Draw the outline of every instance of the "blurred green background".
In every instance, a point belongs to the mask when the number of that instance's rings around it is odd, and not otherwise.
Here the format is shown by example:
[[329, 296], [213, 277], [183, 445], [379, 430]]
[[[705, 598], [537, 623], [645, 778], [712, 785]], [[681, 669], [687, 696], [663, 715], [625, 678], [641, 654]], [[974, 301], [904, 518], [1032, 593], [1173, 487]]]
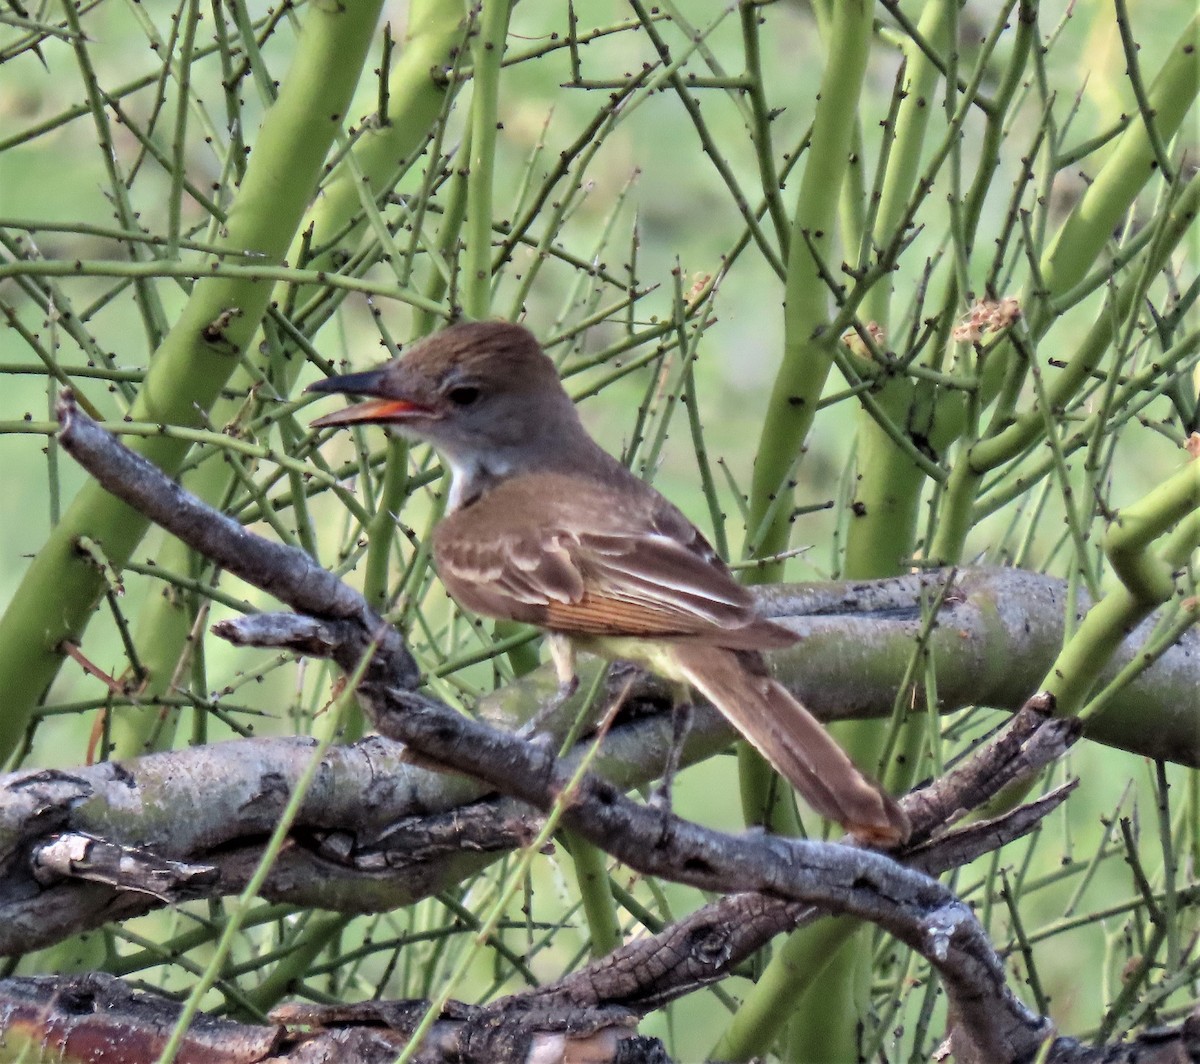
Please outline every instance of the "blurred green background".
[[[721, 258], [743, 228], [739, 215], [674, 92], [652, 95], [608, 135], [583, 178], [585, 185], [555, 240], [586, 261], [607, 231], [602, 258], [616, 276], [628, 277], [636, 253], [636, 283], [654, 288], [631, 312], [639, 324], [671, 316], [676, 269], [684, 291], [722, 270]], [[1082, 897], [1072, 899], [1080, 876], [1055, 880], [1056, 868], [1094, 853], [1128, 782], [1146, 807], [1152, 767], [1124, 754], [1083, 746], [1056, 775], [1080, 774], [1084, 785], [1042, 835], [1001, 855], [1001, 864], [1026, 868], [1022, 915], [1029, 935], [1051, 928], [1075, 911], [1113, 907], [1110, 918], [1046, 938], [1035, 954], [1055, 1018], [1065, 1032], [1089, 1029], [1113, 991], [1120, 959], [1137, 950], [1118, 907], [1135, 893], [1121, 858], [1107, 856]], [[114, 225], [104, 157], [88, 114], [37, 136], [28, 133], [83, 100], [83, 86], [66, 41], [49, 41], [0, 65], [0, 227], [26, 221], [46, 225], [31, 236], [41, 258], [70, 260], [124, 257], [120, 244], [84, 229]], [[753, 246], [720, 281], [713, 320], [700, 342], [696, 384], [710, 458], [723, 461], [744, 492], [782, 342], [781, 284]], [[59, 511], [83, 481], [78, 469], [20, 421], [45, 422], [57, 391], [16, 328], [0, 331], [0, 473], [5, 511], [0, 526], [0, 603], [8, 600]], [[505, 69], [501, 82], [495, 213], [504, 220], [518, 198], [530, 154], [544, 141], [539, 173], [578, 136], [610, 90], [564, 87], [572, 78], [570, 53], [561, 49]], [[1081, 143], [1133, 109], [1112, 7], [1097, 3], [1043, 3], [1040, 18], [1045, 32], [1063, 22], [1043, 64], [1061, 122], [1070, 117], [1069, 143]], [[206, 683], [255, 734], [303, 731], [328, 694], [325, 666], [284, 663], [207, 638], [203, 646]], [[854, 444], [855, 403], [842, 401], [820, 412], [799, 472], [798, 505], [815, 509], [797, 525], [792, 546], [810, 547], [787, 566], [792, 579], [822, 578], [840, 573], [838, 526], [846, 478]], [[120, 99], [143, 129], [155, 114], [160, 41], [170, 36], [175, 8], [168, 3], [106, 1], [88, 9], [84, 22], [97, 79], [113, 96], [140, 77], [147, 86]], [[777, 145], [791, 149], [805, 132], [825, 60], [812, 11], [803, 3], [764, 5], [764, 80], [782, 111], [772, 126]], [[88, 328], [119, 368], [141, 371], [152, 354], [129, 291], [93, 278], [60, 282], [77, 310], [110, 295]], [[207, 103], [211, 128], [194, 115], [185, 144], [186, 175], [199, 188], [227, 201], [221, 73], [215, 55], [192, 65], [194, 91]], [[1180, 451], [1152, 422], [1171, 413], [1162, 401], [1120, 438], [1109, 502], [1131, 501], [1178, 466]], [[388, 356], [367, 300], [353, 293], [313, 340], [323, 357], [361, 369]], [[582, 402], [583, 417], [600, 441], [616, 453], [626, 446], [653, 379], [642, 369]], [[676, 805], [707, 825], [739, 828], [733, 759], [721, 758], [683, 774]], [[170, 178], [118, 122], [113, 153], [131, 179], [129, 199], [146, 231], [165, 231]], [[726, 1020], [709, 993], [695, 994], [644, 1024], [685, 1061], [705, 1052]], [[1015, 114], [976, 240], [985, 249], [1004, 222], [1012, 186], [1042, 115], [1032, 95]], [[684, 419], [675, 419], [653, 480], [707, 532], [712, 529]], [[578, 271], [562, 262], [544, 268], [524, 307], [526, 324], [545, 337], [582, 313]], [[885, 35], [874, 42], [861, 118], [863, 170], [871, 180], [899, 57]], [[1151, 76], [1194, 8], [1191, 3], [1144, 0], [1129, 5], [1143, 70]], [[921, 267], [945, 239], [947, 187], [938, 185], [920, 215], [921, 229], [896, 278], [895, 308], [908, 307], [921, 282]], [[758, 171], [738, 110], [723, 91], [702, 91], [702, 111], [741, 183], [753, 189]], [[621, 31], [579, 49], [584, 77], [621, 78], [657, 57], [644, 33]], [[50, 718], [38, 728], [26, 765], [67, 767], [84, 761], [93, 714]], [[0, 296], [23, 326], [57, 348], [63, 366], [84, 365], [88, 355], [10, 280], [0, 282]], [[525, 3], [515, 8], [509, 39], [510, 54], [546, 44], [568, 33], [566, 5]], [[1024, 563], [1065, 575], [1060, 500], [1051, 494]], [[549, 917], [571, 903], [574, 880], [554, 856], [537, 867], [534, 918]], [[313, 509], [324, 564], [335, 565], [348, 528], [342, 508], [325, 492]], [[104, 700], [101, 682], [69, 662], [50, 692], [49, 706]], [[1055, 180], [1050, 219], [1062, 219], [1106, 155], [1101, 150]], [[100, 669], [119, 674], [126, 658], [115, 627], [96, 623], [88, 631], [83, 650]], [[1043, 353], [1070, 349], [1100, 309], [1101, 294], [1063, 318], [1042, 343]], [[968, 3], [961, 14], [959, 44], [964, 63], [992, 23], [992, 4]], [[996, 546], [1012, 516], [1005, 510], [974, 529], [967, 557], [1003, 562]], [[532, 961], [540, 978], [555, 979], [586, 935], [564, 937]], [[724, 18], [704, 45], [737, 72], [740, 36], [735, 18]], [[507, 314], [531, 251], [522, 248], [496, 286], [492, 308]], [[262, 67], [280, 78], [288, 63], [294, 30], [285, 26], [263, 46]], [[592, 328], [566, 364], [619, 339], [625, 311]], [[627, 6], [598, 0], [580, 8], [581, 29], [629, 21]], [[243, 135], [250, 144], [265, 103], [261, 84], [241, 81]], [[375, 303], [389, 334], [403, 344], [413, 332], [412, 314], [401, 302]], [[77, 377], [72, 384], [111, 419], [122, 413], [108, 382]], [[740, 557], [743, 530], [733, 489], [718, 477], [733, 559]], [[188, 924], [185, 916], [164, 912], [131, 922], [130, 928], [154, 940]], [[168, 83], [152, 140], [170, 152], [176, 89]], [[161, 593], [159, 582], [128, 572], [123, 603], [132, 616], [141, 597]], [[349, 117], [354, 121], [376, 107], [375, 51]], [[463, 998], [511, 985], [481, 961]], [[168, 279], [154, 285], [169, 321], [186, 299], [182, 285]], [[382, 927], [418, 927], [445, 917], [425, 910], [379, 918]], [[996, 868], [985, 860], [952, 880], [968, 897]], [[354, 458], [356, 442], [348, 436], [326, 442], [321, 453], [334, 466]], [[697, 892], [665, 885], [662, 899], [677, 914], [700, 902]], [[385, 961], [376, 960], [341, 994], [372, 993]], [[894, 1043], [907, 1049], [922, 994], [913, 993]], [[460, 900], [474, 907], [504, 872], [500, 864]], [[265, 609], [270, 600], [226, 577], [222, 590]], [[706, 27], [724, 7], [707, 2], [687, 6], [687, 17]], [[459, 678], [467, 688], [491, 685], [491, 666], [479, 666]], [[171, 990], [186, 987], [191, 976], [177, 968], [152, 977]], [[445, 148], [463, 136], [464, 103], [450, 117]], [[993, 934], [1005, 944], [1009, 918], [987, 903]], [[135, 556], [143, 564], [160, 550], [161, 534], [152, 532]], [[964, 129], [964, 159], [977, 146], [982, 126], [972, 119]], [[186, 196], [184, 223], [202, 225], [206, 214]], [[417, 952], [404, 963], [415, 971], [441, 958]], [[599, 379], [604, 367], [570, 378], [572, 389]], [[237, 10], [256, 20], [269, 10], [257, 1]], [[420, 188], [419, 167], [399, 186], [401, 194]], [[400, 31], [405, 5], [391, 4], [387, 14]], [[383, 992], [393, 997], [414, 985], [397, 978]], [[347, 937], [383, 933], [361, 920]], [[1194, 277], [1198, 246], [1193, 232], [1188, 269]], [[421, 531], [425, 517], [405, 511], [404, 520]], [[981, 278], [989, 257], [983, 251], [972, 265]], [[214, 720], [209, 739], [233, 733]], [[378, 452], [383, 437], [367, 434], [365, 445]], [[210, 621], [229, 613], [217, 604]]]

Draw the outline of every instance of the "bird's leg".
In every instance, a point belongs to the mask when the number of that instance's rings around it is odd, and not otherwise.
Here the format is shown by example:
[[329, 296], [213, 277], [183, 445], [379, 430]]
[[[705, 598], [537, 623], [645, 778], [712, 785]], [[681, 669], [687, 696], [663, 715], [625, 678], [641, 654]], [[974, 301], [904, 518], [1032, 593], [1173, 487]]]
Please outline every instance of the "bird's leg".
[[692, 693], [687, 684], [680, 684], [676, 689], [671, 712], [672, 732], [661, 781], [650, 798], [650, 805], [670, 811], [672, 807], [672, 789], [674, 778], [678, 771], [683, 747], [692, 724]]
[[532, 738], [537, 736], [543, 724], [557, 713], [575, 693], [579, 686], [579, 678], [575, 666], [575, 654], [573, 645], [568, 637], [559, 633], [550, 632], [546, 634], [548, 645], [559, 683], [556, 695], [544, 705], [516, 733], [523, 738]]

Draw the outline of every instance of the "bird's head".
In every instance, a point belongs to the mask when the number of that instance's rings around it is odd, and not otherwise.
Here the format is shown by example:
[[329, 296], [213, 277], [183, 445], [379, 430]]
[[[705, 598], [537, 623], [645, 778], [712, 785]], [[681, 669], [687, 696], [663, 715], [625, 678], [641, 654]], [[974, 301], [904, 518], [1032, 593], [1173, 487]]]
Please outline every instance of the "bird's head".
[[527, 330], [516, 324], [488, 321], [457, 324], [420, 342], [399, 359], [373, 370], [328, 378], [310, 385], [307, 391], [361, 396], [366, 400], [318, 419], [311, 424], [317, 428], [376, 423], [435, 446], [453, 460], [463, 453], [492, 449], [509, 450], [528, 445], [533, 439], [578, 423], [573, 405], [562, 388], [554, 364]]

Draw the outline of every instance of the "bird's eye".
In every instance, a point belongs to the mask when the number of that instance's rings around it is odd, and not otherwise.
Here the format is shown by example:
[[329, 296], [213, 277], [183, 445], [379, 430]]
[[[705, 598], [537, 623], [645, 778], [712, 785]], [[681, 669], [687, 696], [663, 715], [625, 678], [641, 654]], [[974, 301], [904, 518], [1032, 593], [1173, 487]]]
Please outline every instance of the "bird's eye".
[[452, 388], [446, 393], [446, 397], [456, 406], [465, 407], [472, 405], [480, 398], [481, 391], [476, 385], [462, 384]]

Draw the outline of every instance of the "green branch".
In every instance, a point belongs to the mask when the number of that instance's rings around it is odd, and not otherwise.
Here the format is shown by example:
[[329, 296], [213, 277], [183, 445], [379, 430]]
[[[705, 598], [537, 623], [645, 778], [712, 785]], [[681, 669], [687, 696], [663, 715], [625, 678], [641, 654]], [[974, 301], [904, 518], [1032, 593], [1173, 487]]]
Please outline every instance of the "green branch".
[[[334, 288], [392, 300], [405, 291], [417, 297], [410, 305], [435, 320], [444, 317], [443, 304], [394, 281], [366, 282], [338, 269], [339, 257], [353, 250], [366, 230], [363, 199], [387, 189], [414, 163], [431, 127], [442, 118], [449, 97], [441, 76], [463, 36], [461, 8], [457, 0], [417, 0], [411, 7], [401, 53], [392, 70], [381, 69], [380, 76], [387, 88], [388, 111], [369, 125], [327, 179], [287, 252], [287, 261], [304, 269], [279, 272], [272, 301], [281, 306], [298, 306]], [[190, 619], [178, 595], [156, 595], [147, 598], [139, 615], [137, 645], [150, 673], [145, 692], [147, 698], [166, 692], [179, 659], [189, 645]], [[241, 393], [250, 394], [259, 383], [259, 364], [272, 356], [248, 355], [249, 365], [242, 364], [228, 383], [235, 397], [219, 399], [210, 413], [214, 425], [242, 422]], [[225, 462], [208, 462], [185, 476], [187, 489], [216, 506], [229, 495], [235, 467]], [[122, 715], [113, 725], [116, 756], [130, 756], [146, 749], [146, 715]], [[388, 464], [384, 493], [374, 520], [352, 500], [356, 518], [382, 532], [381, 516], [398, 507], [397, 495], [404, 480]], [[367, 578], [374, 592], [381, 593], [379, 566], [387, 560], [395, 523], [389, 519], [387, 535], [371, 535]], [[186, 572], [191, 565], [189, 549], [176, 539], [167, 539], [157, 558], [164, 572]], [[281, 393], [289, 391], [303, 362], [293, 357], [271, 379]], [[157, 747], [171, 744], [171, 728], [157, 728]], [[361, 713], [347, 714], [349, 730], [361, 728]], [[292, 507], [303, 507], [304, 492], [292, 490]], [[250, 424], [248, 432], [263, 431]], [[273, 352], [280, 344], [265, 345]]]
[[479, 29], [472, 36], [474, 64], [473, 94], [471, 104], [471, 144], [467, 191], [466, 236], [464, 255], [463, 309], [470, 318], [481, 319], [489, 316], [491, 304], [491, 267], [493, 188], [499, 103], [499, 83], [511, 6], [510, 0], [480, 0], [481, 17]]
[[[1077, 713], [1097, 683], [1102, 671], [1130, 630], [1175, 593], [1175, 572], [1200, 545], [1200, 459], [1192, 459], [1176, 474], [1145, 497], [1116, 513], [1105, 541], [1106, 554], [1122, 584], [1090, 610], [1053, 665], [1042, 686], [1057, 698], [1057, 712], [1065, 716]], [[1174, 527], [1159, 551], [1152, 548], [1155, 540]]]
[[[784, 354], [768, 403], [756, 455], [749, 507], [751, 539], [748, 552], [759, 556], [780, 554], [788, 547], [791, 505], [782, 505], [769, 517], [778, 496], [792, 497], [790, 479], [796, 456], [810, 431], [838, 339], [824, 329], [829, 323], [830, 295], [822, 279], [824, 268], [817, 256], [830, 250], [842, 182], [846, 172], [873, 25], [871, 4], [853, 2], [836, 4], [826, 53], [829, 57], [822, 80], [805, 167], [789, 240], [784, 299]], [[783, 562], [754, 571], [754, 582], [779, 580]]]
[[[242, 184], [231, 207], [221, 245], [237, 254], [256, 253], [267, 263], [280, 263], [307, 207], [327, 152], [343, 120], [380, 13], [378, 1], [356, 4], [306, 7], [294, 61], [262, 126]], [[0, 687], [5, 691], [7, 710], [0, 725], [0, 748], [7, 757], [20, 742], [33, 709], [44, 696], [63, 660], [62, 642], [79, 639], [103, 590], [102, 576], [76, 549], [81, 536], [99, 542], [114, 565], [124, 564], [146, 531], [147, 521], [89, 481], [78, 494], [30, 566], [0, 623]], [[203, 424], [197, 414], [213, 404], [265, 313], [272, 290], [259, 279], [224, 276], [198, 280], [182, 312], [154, 356], [130, 415], [136, 420], [190, 426]], [[178, 471], [188, 451], [187, 442], [176, 439], [147, 436], [138, 451], [168, 472]]]

